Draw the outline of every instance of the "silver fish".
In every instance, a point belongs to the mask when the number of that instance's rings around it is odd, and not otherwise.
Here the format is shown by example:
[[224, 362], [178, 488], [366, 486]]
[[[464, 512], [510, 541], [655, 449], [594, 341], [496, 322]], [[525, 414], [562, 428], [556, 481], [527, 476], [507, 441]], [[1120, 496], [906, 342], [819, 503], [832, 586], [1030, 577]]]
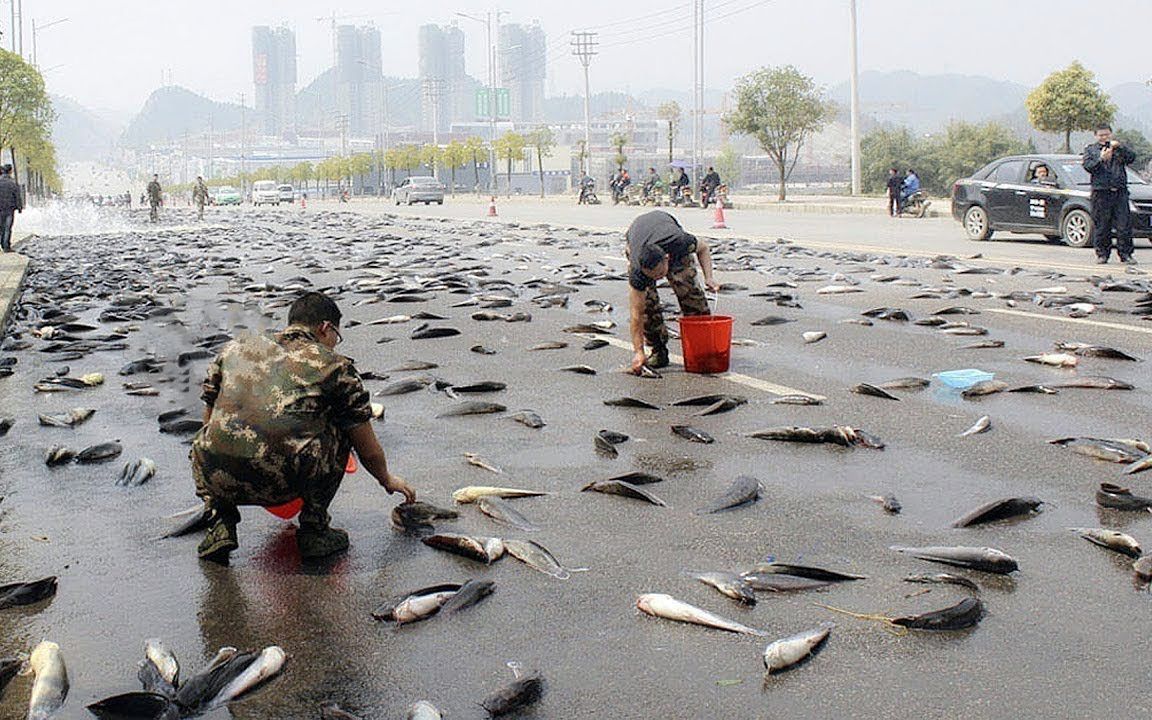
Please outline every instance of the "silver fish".
[[733, 573], [723, 572], [699, 572], [689, 573], [690, 577], [712, 587], [722, 594], [741, 603], [749, 605], [756, 605], [757, 599], [752, 587], [740, 576]]
[[697, 514], [710, 514], [750, 504], [758, 500], [763, 489], [762, 483], [754, 477], [743, 475], [736, 478], [720, 497], [697, 510]]
[[1018, 570], [1018, 564], [1015, 559], [999, 550], [987, 547], [943, 546], [909, 547], [894, 546], [890, 549], [924, 560], [1000, 574], [1007, 574]]
[[29, 658], [29, 666], [35, 677], [32, 687], [27, 720], [48, 720], [63, 705], [70, 687], [66, 666], [59, 647], [55, 642], [43, 641], [36, 646]]
[[477, 506], [480, 511], [498, 523], [516, 528], [525, 531], [535, 531], [539, 528], [502, 498], [493, 496], [484, 496], [477, 501]]
[[1076, 533], [1086, 540], [1100, 546], [1137, 559], [1143, 555], [1142, 549], [1138, 542], [1131, 536], [1125, 533], [1115, 530], [1100, 528], [1070, 528], [1071, 531]]
[[821, 628], [806, 631], [774, 641], [767, 646], [763, 654], [763, 661], [768, 675], [784, 671], [801, 663], [810, 657], [826, 642], [833, 626], [829, 625]]
[[636, 601], [636, 608], [651, 616], [692, 624], [760, 637], [766, 636], [765, 632], [722, 617], [700, 608], [676, 599], [670, 595], [659, 593], [647, 593], [639, 596]]
[[969, 429], [958, 435], [958, 437], [965, 437], [985, 432], [991, 428], [991, 421], [989, 416], [985, 415], [978, 419]]
[[563, 580], [570, 577], [571, 571], [563, 566], [548, 549], [538, 543], [528, 540], [506, 540], [504, 543], [507, 553], [511, 556], [538, 571], [555, 578]]
[[274, 645], [263, 649], [259, 655], [246, 669], [223, 688], [208, 704], [208, 708], [220, 707], [229, 703], [255, 688], [263, 684], [280, 673], [286, 660], [286, 655], [282, 648]]
[[441, 720], [442, 715], [438, 709], [429, 702], [421, 700], [412, 705], [407, 711], [406, 720]]
[[503, 556], [506, 548], [501, 538], [487, 537], [474, 537], [451, 533], [441, 533], [422, 538], [422, 542], [426, 545], [487, 564], [494, 562]]

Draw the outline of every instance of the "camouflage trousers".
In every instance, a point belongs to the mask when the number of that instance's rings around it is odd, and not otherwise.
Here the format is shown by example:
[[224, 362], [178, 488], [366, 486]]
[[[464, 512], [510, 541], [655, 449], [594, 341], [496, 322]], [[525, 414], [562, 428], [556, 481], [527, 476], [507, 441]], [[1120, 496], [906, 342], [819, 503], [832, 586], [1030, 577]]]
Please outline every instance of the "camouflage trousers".
[[[709, 315], [710, 309], [702, 289], [696, 282], [696, 265], [692, 256], [686, 256], [675, 265], [670, 266], [666, 278], [676, 295], [682, 315]], [[667, 346], [668, 332], [664, 319], [663, 311], [657, 291], [655, 287], [649, 287], [645, 294], [645, 315], [644, 332], [647, 343], [654, 348], [663, 348]]]
[[299, 517], [300, 526], [328, 527], [330, 520], [328, 509], [344, 478], [350, 443], [342, 433], [337, 436], [320, 439], [313, 442], [327, 441], [314, 452], [302, 453], [283, 465], [286, 471], [269, 472], [251, 459], [222, 456], [194, 443], [190, 455], [197, 496], [204, 500], [216, 513], [218, 518], [233, 524], [239, 523], [240, 517], [237, 507], [242, 505], [273, 506], [290, 502], [298, 498], [304, 501]]

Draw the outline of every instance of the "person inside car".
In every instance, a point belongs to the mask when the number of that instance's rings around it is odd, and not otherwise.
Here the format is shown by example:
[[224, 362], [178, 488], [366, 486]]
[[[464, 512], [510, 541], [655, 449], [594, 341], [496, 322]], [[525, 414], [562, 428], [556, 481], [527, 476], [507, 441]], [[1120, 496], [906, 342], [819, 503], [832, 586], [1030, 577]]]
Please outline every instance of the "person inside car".
[[1031, 183], [1048, 186], [1056, 186], [1057, 183], [1055, 177], [1051, 175], [1050, 171], [1047, 165], [1041, 164], [1035, 168]]

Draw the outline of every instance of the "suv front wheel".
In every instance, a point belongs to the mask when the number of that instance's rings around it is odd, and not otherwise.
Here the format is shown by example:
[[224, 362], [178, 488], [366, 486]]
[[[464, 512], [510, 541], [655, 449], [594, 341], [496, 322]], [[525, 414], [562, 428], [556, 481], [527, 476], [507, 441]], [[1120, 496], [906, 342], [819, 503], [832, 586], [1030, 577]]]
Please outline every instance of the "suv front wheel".
[[976, 241], [984, 241], [990, 239], [993, 232], [990, 226], [988, 215], [984, 208], [978, 205], [973, 205], [965, 212], [963, 224], [969, 239]]
[[1093, 226], [1090, 214], [1082, 209], [1074, 209], [1066, 214], [1061, 224], [1061, 235], [1065, 244], [1072, 247], [1080, 248], [1089, 247], [1092, 243]]

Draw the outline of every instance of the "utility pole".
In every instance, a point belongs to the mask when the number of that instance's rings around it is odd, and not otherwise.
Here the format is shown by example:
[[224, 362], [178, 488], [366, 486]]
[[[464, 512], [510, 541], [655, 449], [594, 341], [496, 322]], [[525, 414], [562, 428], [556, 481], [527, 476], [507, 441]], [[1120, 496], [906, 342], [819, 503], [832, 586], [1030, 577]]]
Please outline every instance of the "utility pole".
[[698, 168], [701, 156], [703, 99], [703, 28], [704, 24], [703, 5], [703, 0], [692, 0], [693, 12], [693, 44], [694, 48], [693, 79], [693, 140], [692, 163], [692, 188], [695, 189], [699, 183], [699, 172]]
[[13, 31], [15, 38], [18, 42], [18, 54], [23, 58], [24, 53], [23, 48], [23, 23], [22, 0], [11, 0], [15, 7], [15, 19]]
[[440, 107], [443, 85], [443, 79], [435, 77], [424, 78], [423, 82], [425, 95], [433, 111], [433, 144], [439, 146], [440, 111]]
[[850, 42], [851, 138], [851, 189], [852, 195], [859, 195], [861, 191], [862, 178], [861, 157], [860, 122], [860, 106], [858, 82], [857, 29], [857, 9], [856, 0], [849, 0], [851, 37]]
[[593, 32], [572, 32], [573, 38], [571, 42], [572, 54], [578, 58], [583, 66], [585, 91], [584, 102], [584, 146], [583, 171], [586, 176], [591, 176], [590, 112], [590, 96], [589, 67], [591, 58], [599, 52], [595, 49], [598, 44], [596, 39], [597, 33]]

